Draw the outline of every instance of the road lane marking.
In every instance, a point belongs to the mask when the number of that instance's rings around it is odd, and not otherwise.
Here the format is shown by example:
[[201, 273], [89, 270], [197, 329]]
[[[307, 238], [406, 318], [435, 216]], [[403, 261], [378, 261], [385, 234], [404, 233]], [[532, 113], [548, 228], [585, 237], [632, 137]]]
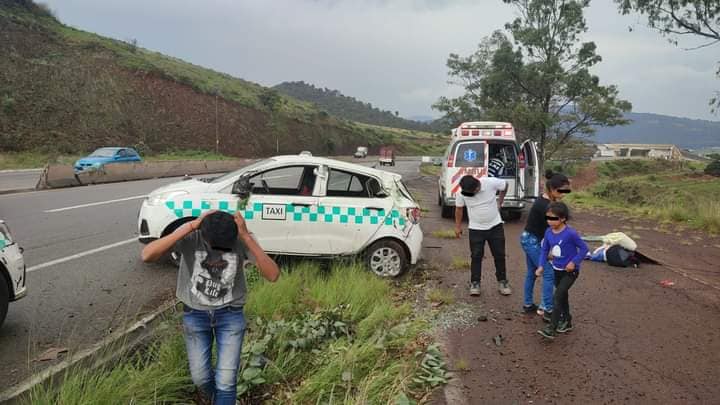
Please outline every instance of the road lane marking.
[[52, 213], [65, 211], [75, 209], [88, 207], [108, 204], [138, 199], [145, 198], [147, 195], [139, 195], [141, 196], [136, 196], [119, 199], [98, 202], [85, 204], [55, 209], [47, 210], [43, 211], [46, 213]]
[[135, 242], [139, 240], [136, 238], [130, 238], [132, 239], [125, 240], [83, 252], [77, 254], [54, 260], [41, 264], [27, 268], [26, 272], [28, 273], [48, 267], [59, 264], [93, 254]]

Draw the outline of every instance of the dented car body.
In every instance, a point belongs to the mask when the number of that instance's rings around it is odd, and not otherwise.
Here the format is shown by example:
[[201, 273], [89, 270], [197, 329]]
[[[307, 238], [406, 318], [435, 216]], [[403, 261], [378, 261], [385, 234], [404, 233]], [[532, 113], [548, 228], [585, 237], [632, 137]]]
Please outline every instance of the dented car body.
[[322, 257], [354, 256], [361, 255], [367, 266], [381, 277], [396, 277], [419, 260], [423, 235], [419, 223], [420, 208], [402, 182], [400, 175], [346, 162], [311, 156], [294, 155], [269, 158], [211, 180], [186, 180], [163, 187], [152, 192], [143, 202], [138, 218], [139, 240], [145, 243], [163, 236], [208, 210], [216, 209], [232, 213], [240, 211], [263, 249], [271, 254], [280, 255]]

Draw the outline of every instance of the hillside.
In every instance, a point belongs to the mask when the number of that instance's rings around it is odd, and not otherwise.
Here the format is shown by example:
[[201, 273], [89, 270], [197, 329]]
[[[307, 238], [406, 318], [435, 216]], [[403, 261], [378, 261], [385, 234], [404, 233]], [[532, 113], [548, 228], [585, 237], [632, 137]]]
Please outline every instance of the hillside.
[[307, 101], [334, 116], [363, 123], [418, 131], [443, 132], [444, 128], [430, 122], [422, 122], [405, 119], [390, 111], [381, 110], [370, 103], [363, 102], [353, 97], [346, 96], [337, 90], [316, 87], [311, 84], [300, 81], [298, 82], [284, 82], [273, 87], [277, 91], [300, 100]]
[[66, 153], [84, 152], [105, 145], [133, 145], [146, 152], [154, 153], [178, 149], [215, 150], [217, 139], [220, 153], [243, 157], [274, 155], [279, 144], [279, 153], [296, 153], [302, 150], [311, 150], [317, 154], [351, 153], [357, 145], [369, 145], [373, 150], [384, 144], [392, 144], [405, 153], [423, 153], [436, 141], [429, 139], [424, 142], [402, 139], [392, 130], [365, 127], [331, 116], [308, 103], [290, 98], [256, 84], [138, 47], [134, 44], [110, 39], [62, 25], [46, 8], [28, 0], [0, 0], [0, 151], [36, 151]]
[[633, 121], [629, 125], [605, 128], [598, 128], [596, 135], [591, 139], [595, 142], [602, 143], [640, 143], [673, 144], [683, 148], [694, 149], [700, 149], [715, 146], [720, 146], [720, 122], [714, 121], [699, 120], [646, 113], [626, 113], [625, 117]]

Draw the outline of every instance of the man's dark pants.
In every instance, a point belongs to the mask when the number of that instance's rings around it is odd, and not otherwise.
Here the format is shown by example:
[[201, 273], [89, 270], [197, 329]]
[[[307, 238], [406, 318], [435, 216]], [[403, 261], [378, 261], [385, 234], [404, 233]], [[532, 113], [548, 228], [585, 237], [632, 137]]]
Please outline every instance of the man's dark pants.
[[471, 255], [471, 283], [480, 283], [481, 279], [482, 265], [482, 260], [484, 256], [484, 246], [487, 241], [494, 259], [497, 281], [507, 281], [506, 272], [505, 245], [505, 238], [503, 224], [501, 223], [488, 230], [481, 230], [469, 229], [469, 236]]

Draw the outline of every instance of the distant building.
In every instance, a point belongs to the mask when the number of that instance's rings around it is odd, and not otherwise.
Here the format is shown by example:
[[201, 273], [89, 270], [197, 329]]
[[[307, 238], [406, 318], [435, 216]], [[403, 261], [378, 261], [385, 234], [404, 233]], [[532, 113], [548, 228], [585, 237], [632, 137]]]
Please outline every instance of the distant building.
[[636, 159], [654, 159], [677, 160], [683, 160], [683, 155], [681, 151], [677, 146], [670, 144], [596, 144], [597, 149], [592, 160]]

